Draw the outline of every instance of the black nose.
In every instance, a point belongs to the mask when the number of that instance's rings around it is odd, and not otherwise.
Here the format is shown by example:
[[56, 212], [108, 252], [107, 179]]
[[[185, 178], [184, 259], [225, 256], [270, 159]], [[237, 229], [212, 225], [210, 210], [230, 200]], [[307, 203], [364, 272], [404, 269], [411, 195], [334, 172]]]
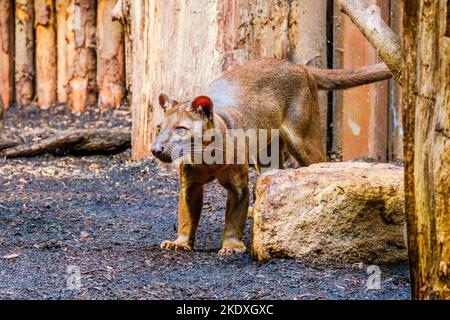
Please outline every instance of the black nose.
[[159, 158], [163, 153], [164, 149], [165, 148], [159, 145], [153, 145], [151, 149], [152, 154], [156, 157]]

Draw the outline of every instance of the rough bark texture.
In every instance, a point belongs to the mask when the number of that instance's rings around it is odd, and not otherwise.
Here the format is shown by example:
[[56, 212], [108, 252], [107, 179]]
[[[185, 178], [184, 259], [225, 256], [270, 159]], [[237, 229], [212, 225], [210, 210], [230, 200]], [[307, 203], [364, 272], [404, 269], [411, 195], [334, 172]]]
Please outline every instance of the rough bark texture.
[[[108, 155], [118, 153], [128, 149], [131, 145], [131, 132], [127, 129], [118, 129], [114, 130], [106, 129], [84, 129], [82, 130], [75, 130], [66, 132], [58, 133], [51, 137], [40, 141], [36, 143], [26, 144], [21, 144], [11, 148], [1, 151], [0, 155], [6, 158], [29, 157], [45, 154], [62, 155], [84, 155], [103, 154]], [[9, 140], [9, 144], [13, 145], [18, 141]]]
[[125, 67], [123, 25], [118, 21], [113, 21], [111, 12], [114, 7], [115, 0], [99, 0], [97, 14], [97, 81], [99, 88], [99, 94], [98, 101], [100, 109], [112, 108], [116, 108], [120, 106], [121, 102], [125, 95]]
[[26, 105], [31, 103], [34, 97], [35, 66], [34, 65], [34, 9], [33, 0], [16, 0], [15, 13], [15, 80], [16, 102], [20, 105]]
[[[226, 1], [189, 0], [185, 1], [131, 1], [123, 0], [123, 7], [131, 4], [133, 51], [133, 64], [136, 68], [133, 77], [133, 159], [141, 159], [149, 154], [151, 126], [161, 119], [162, 113], [157, 103], [158, 94], [163, 91], [179, 99], [189, 99], [196, 95], [204, 94], [209, 83], [225, 71], [245, 62], [262, 57], [291, 58], [297, 61], [320, 65], [326, 60], [325, 53], [326, 44], [325, 29], [325, 2], [292, 0], [282, 0], [260, 1], [252, 0]], [[309, 33], [317, 28], [320, 39], [304, 39], [306, 29]], [[308, 12], [317, 12], [317, 16]]]
[[414, 299], [450, 299], [450, 20], [450, 3], [446, 0], [427, 1], [423, 0], [404, 0], [404, 32], [403, 45], [405, 84], [404, 100], [405, 158], [406, 211], [408, 220], [408, 235]]
[[56, 34], [55, 27], [54, 4], [54, 0], [35, 0], [34, 3], [35, 12], [36, 54], [36, 79], [38, 103], [41, 108], [49, 108], [52, 104], [56, 102], [57, 73], [56, 50]]
[[402, 84], [401, 65], [401, 58], [400, 41], [398, 35], [396, 35], [382, 19], [379, 8], [363, 0], [338, 0], [338, 2], [344, 12], [350, 17], [353, 22], [361, 31], [364, 35], [377, 50], [379, 55], [392, 71], [396, 80]]
[[256, 200], [253, 211], [252, 245], [254, 256], [260, 261], [266, 261], [275, 257], [292, 258], [306, 260], [375, 263], [388, 263], [408, 260], [405, 233], [403, 173], [402, 167], [385, 164], [351, 163], [325, 163], [295, 170], [273, 171], [263, 175], [258, 181], [256, 187]]
[[2, 99], [6, 110], [12, 103], [13, 101], [14, 84], [13, 86], [14, 64], [13, 60], [14, 58], [14, 12], [13, 1], [9, 0], [0, 0], [0, 77], [0, 99]]
[[69, 78], [68, 73], [67, 46], [66, 33], [67, 35], [68, 9], [68, 0], [56, 0], [56, 10], [57, 32], [57, 99], [59, 103], [67, 103], [67, 86]]
[[[0, 151], [4, 149], [11, 148], [21, 144], [23, 142], [21, 138], [13, 134], [6, 132], [2, 132], [0, 131]], [[1, 130], [1, 116], [0, 118], [0, 128]]]
[[67, 47], [68, 75], [69, 79], [68, 84], [68, 107], [74, 111], [81, 112], [87, 107], [95, 104], [97, 100], [96, 71], [96, 43], [95, 39], [96, 29], [96, 3], [89, 0], [71, 0], [68, 5], [67, 42]]

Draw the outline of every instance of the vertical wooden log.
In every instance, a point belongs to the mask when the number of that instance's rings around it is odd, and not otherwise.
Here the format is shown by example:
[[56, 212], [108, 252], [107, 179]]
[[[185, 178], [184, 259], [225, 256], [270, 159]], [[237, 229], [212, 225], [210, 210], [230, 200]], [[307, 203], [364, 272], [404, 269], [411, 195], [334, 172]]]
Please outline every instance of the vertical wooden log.
[[4, 108], [7, 109], [13, 103], [14, 83], [13, 85], [14, 79], [14, 12], [13, 1], [9, 0], [0, 0], [0, 77], [0, 97], [3, 101]]
[[450, 299], [450, 1], [446, 0], [427, 1], [421, 0], [403, 1], [404, 34], [403, 38], [404, 76], [404, 109], [403, 118], [405, 133], [404, 141], [406, 214], [408, 223], [408, 240], [413, 299]]
[[45, 109], [50, 107], [56, 100], [57, 73], [56, 64], [56, 38], [54, 8], [54, 4], [53, 0], [35, 0], [34, 4], [35, 12], [36, 46], [36, 78], [38, 103], [40, 107]]
[[[248, 0], [225, 1], [217, 0], [151, 1], [138, 0], [134, 1], [123, 0], [124, 4], [131, 3], [133, 51], [133, 64], [135, 68], [133, 75], [133, 141], [133, 159], [141, 159], [149, 154], [152, 126], [162, 118], [162, 112], [157, 103], [157, 96], [162, 90], [181, 100], [205, 93], [211, 81], [236, 65], [261, 57], [282, 59], [290, 57], [298, 61], [319, 64], [326, 60], [325, 49], [325, 17], [321, 10], [327, 6], [307, 1], [272, 0], [268, 1]], [[295, 31], [289, 32], [290, 27], [299, 26], [303, 23], [309, 27], [308, 32], [317, 27], [321, 37], [307, 53], [300, 55], [301, 51], [297, 46], [309, 47], [302, 41], [306, 41], [300, 27]], [[308, 5], [320, 17], [310, 17], [306, 11], [300, 15], [302, 5]], [[309, 44], [314, 41], [308, 38]]]
[[57, 99], [59, 103], [67, 103], [67, 88], [69, 76], [68, 75], [68, 64], [67, 57], [68, 57], [66, 36], [67, 32], [68, 2], [67, 0], [56, 0], [57, 41]]
[[97, 14], [97, 83], [99, 87], [99, 96], [98, 101], [100, 109], [115, 108], [119, 107], [121, 102], [125, 95], [125, 65], [124, 36], [122, 24], [118, 21], [113, 21], [111, 13], [115, 4], [115, 0], [99, 0]]
[[68, 82], [68, 107], [75, 112], [82, 112], [86, 107], [93, 106], [97, 101], [96, 70], [96, 45], [95, 40], [96, 18], [96, 2], [88, 0], [70, 0], [68, 6], [67, 33], [67, 50], [68, 72], [69, 81]]
[[132, 82], [133, 72], [133, 47], [132, 32], [131, 1], [125, 0], [117, 0], [115, 7], [113, 9], [112, 15], [114, 21], [118, 21], [122, 24], [124, 36], [125, 49], [125, 76], [127, 99], [129, 104], [131, 105], [132, 93]]
[[[370, 85], [349, 90], [343, 93], [343, 160], [350, 160], [359, 157], [367, 157], [382, 161], [386, 161], [388, 148], [387, 143], [388, 122], [387, 121], [388, 97], [388, 81]], [[343, 57], [343, 68], [353, 68], [372, 64], [380, 62], [377, 52], [368, 42], [357, 28], [348, 17], [345, 16], [343, 26], [343, 48], [344, 52]], [[389, 19], [389, 0], [370, 0], [369, 3], [375, 4], [379, 5], [383, 17]]]
[[[132, 105], [132, 159], [137, 160], [142, 159], [148, 155], [150, 142], [150, 122], [153, 111], [152, 104], [150, 96], [150, 92], [144, 90], [150, 90], [150, 83], [146, 80], [150, 78], [150, 67], [148, 64], [147, 55], [149, 52], [149, 37], [148, 33], [149, 25], [151, 20], [147, 19], [150, 13], [148, 3], [144, 0], [122, 0], [131, 6], [131, 16], [133, 17], [131, 24], [131, 36], [133, 43], [132, 65], [139, 66], [142, 72], [135, 72], [136, 69], [133, 70], [132, 80], [133, 86]], [[153, 34], [154, 38], [156, 38], [156, 34]]]
[[34, 83], [35, 77], [34, 54], [34, 7], [33, 0], [16, 0], [15, 4], [15, 78], [16, 102], [20, 105], [27, 105], [31, 103], [34, 97]]

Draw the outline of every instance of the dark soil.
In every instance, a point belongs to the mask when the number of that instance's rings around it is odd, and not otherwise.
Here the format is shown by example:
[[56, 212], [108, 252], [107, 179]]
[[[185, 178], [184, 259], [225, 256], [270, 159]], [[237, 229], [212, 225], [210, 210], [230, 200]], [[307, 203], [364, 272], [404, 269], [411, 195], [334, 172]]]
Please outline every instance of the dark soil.
[[[48, 156], [30, 159], [0, 160], [0, 299], [410, 299], [409, 275], [407, 264], [381, 266], [382, 274], [381, 290], [366, 290], [367, 266], [360, 264], [349, 265], [325, 264], [280, 259], [263, 264], [253, 262], [249, 253], [221, 259], [218, 254], [223, 226], [225, 194], [217, 184], [209, 185], [195, 251], [191, 253], [162, 251], [158, 246], [163, 240], [174, 239], [176, 235], [177, 182], [176, 173], [159, 167], [150, 160], [137, 163], [129, 160], [131, 154], [127, 152], [113, 157], [99, 156], [76, 158], [71, 157], [57, 158]], [[42, 129], [42, 131], [72, 127], [102, 127], [129, 126], [129, 111], [122, 110], [100, 114], [92, 110], [82, 116], [69, 114], [62, 109], [43, 112], [30, 108], [25, 110], [14, 108], [6, 115], [5, 126], [9, 131]], [[74, 267], [79, 268], [81, 275], [81, 288], [72, 291], [69, 286]], [[244, 242], [250, 243], [249, 221]]]

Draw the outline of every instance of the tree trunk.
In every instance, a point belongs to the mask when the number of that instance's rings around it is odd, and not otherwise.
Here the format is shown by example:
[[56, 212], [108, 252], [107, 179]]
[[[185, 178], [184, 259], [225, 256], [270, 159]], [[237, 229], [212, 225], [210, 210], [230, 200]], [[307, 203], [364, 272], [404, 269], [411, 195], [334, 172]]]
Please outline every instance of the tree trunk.
[[95, 41], [96, 23], [96, 7], [95, 2], [88, 0], [70, 0], [68, 7], [67, 32], [66, 36], [67, 40], [68, 82], [68, 107], [72, 110], [78, 112], [82, 112], [86, 107], [95, 105], [97, 98], [96, 75], [96, 45]]
[[68, 62], [67, 57], [68, 53], [67, 48], [67, 42], [66, 37], [67, 33], [68, 11], [68, 0], [56, 0], [56, 8], [57, 34], [57, 99], [59, 103], [67, 103], [67, 94], [68, 86], [67, 88], [69, 78], [68, 73]]
[[99, 88], [99, 96], [98, 101], [100, 109], [115, 108], [120, 106], [121, 102], [125, 95], [125, 58], [123, 29], [122, 24], [118, 21], [113, 21], [111, 12], [115, 4], [115, 0], [99, 0], [97, 14], [97, 55], [98, 59], [97, 68], [97, 81]]
[[7, 109], [12, 104], [13, 100], [14, 84], [13, 86], [14, 64], [13, 58], [14, 54], [14, 9], [12, 0], [0, 0], [0, 77], [0, 97], [3, 101], [4, 108]]
[[50, 107], [56, 100], [57, 73], [56, 66], [56, 39], [54, 9], [54, 4], [53, 0], [34, 0], [35, 13], [36, 45], [36, 78], [38, 103], [40, 107], [45, 109]]
[[[290, 57], [297, 61], [321, 65], [326, 61], [325, 13], [326, 5], [310, 1], [272, 0], [268, 1], [246, 0], [229, 1], [211, 0], [164, 1], [124, 0], [123, 5], [131, 4], [133, 51], [133, 64], [136, 68], [133, 74], [133, 159], [140, 159], [148, 155], [151, 138], [151, 127], [162, 118], [162, 112], [157, 103], [158, 94], [163, 91], [181, 100], [190, 99], [196, 95], [204, 94], [210, 82], [235, 66], [262, 57], [286, 58]], [[314, 36], [306, 42], [303, 30], [314, 31]], [[307, 7], [319, 15], [311, 16], [303, 6]]]
[[403, 1], [404, 9], [404, 32], [403, 45], [405, 84], [404, 101], [405, 159], [406, 211], [408, 222], [408, 235], [413, 293], [415, 299], [450, 299], [450, 20], [450, 2], [446, 0], [427, 1], [422, 0]]
[[34, 9], [33, 0], [16, 0], [15, 17], [15, 68], [16, 102], [20, 105], [27, 105], [31, 103], [34, 97], [34, 82], [35, 78], [34, 57]]
[[[390, 65], [393, 71], [400, 71], [404, 90], [403, 99], [404, 156], [405, 168], [405, 206], [408, 228], [408, 241], [413, 299], [450, 299], [450, 0], [429, 1], [425, 0], [403, 0], [402, 4], [403, 10], [402, 67], [396, 70], [395, 65]], [[357, 25], [365, 35], [370, 33], [370, 29], [364, 22]], [[387, 48], [374, 41], [374, 46], [378, 49]], [[365, 17], [361, 13], [357, 21], [363, 21]], [[389, 36], [386, 41], [393, 40]]]

